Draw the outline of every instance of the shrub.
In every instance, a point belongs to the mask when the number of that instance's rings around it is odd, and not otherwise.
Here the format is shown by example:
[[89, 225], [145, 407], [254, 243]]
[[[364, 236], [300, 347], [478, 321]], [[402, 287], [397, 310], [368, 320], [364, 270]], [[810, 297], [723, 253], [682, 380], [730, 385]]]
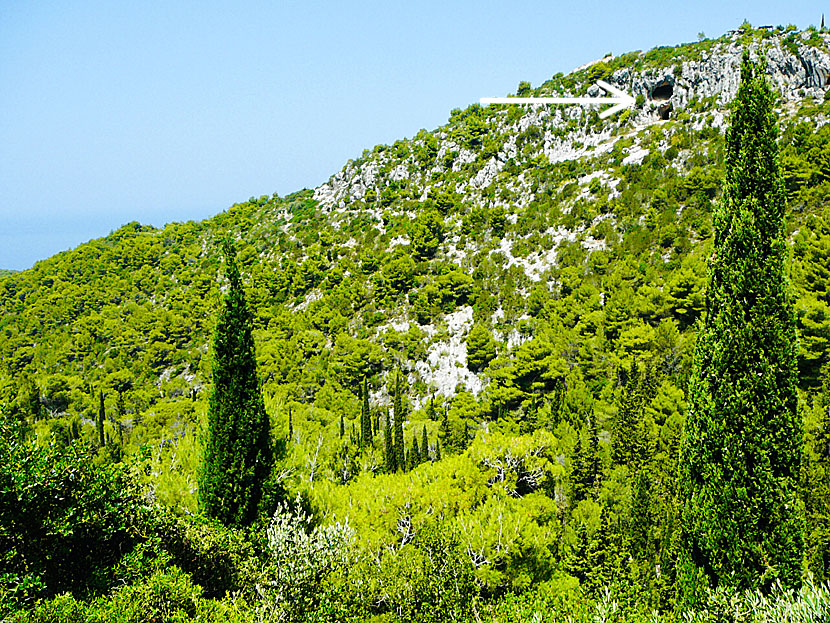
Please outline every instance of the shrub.
[[320, 604], [320, 586], [328, 575], [348, 565], [353, 555], [354, 530], [346, 523], [336, 523], [312, 528], [312, 517], [302, 509], [299, 496], [292, 510], [288, 504], [280, 504], [267, 530], [267, 538], [271, 559], [265, 573], [265, 581], [257, 587], [261, 597], [259, 608], [260, 619], [268, 620], [291, 621], [300, 620], [305, 613], [315, 610]]

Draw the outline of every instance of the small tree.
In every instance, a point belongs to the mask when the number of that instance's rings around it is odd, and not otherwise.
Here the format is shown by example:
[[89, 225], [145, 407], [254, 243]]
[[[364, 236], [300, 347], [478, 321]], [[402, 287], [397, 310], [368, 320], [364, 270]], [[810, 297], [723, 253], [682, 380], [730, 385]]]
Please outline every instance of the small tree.
[[496, 356], [496, 344], [491, 334], [486, 328], [481, 325], [475, 325], [470, 331], [467, 337], [466, 343], [467, 349], [467, 367], [474, 372], [478, 372], [484, 369]]
[[252, 329], [254, 320], [246, 302], [236, 261], [236, 251], [232, 242], [228, 238], [223, 243], [227, 277], [230, 284], [217, 320], [213, 341], [212, 366], [213, 385], [208, 404], [208, 427], [200, 473], [198, 493], [200, 505], [205, 514], [227, 525], [241, 525], [249, 523], [255, 518], [263, 493], [263, 486], [270, 473], [272, 461], [269, 418], [266, 413], [258, 378]]

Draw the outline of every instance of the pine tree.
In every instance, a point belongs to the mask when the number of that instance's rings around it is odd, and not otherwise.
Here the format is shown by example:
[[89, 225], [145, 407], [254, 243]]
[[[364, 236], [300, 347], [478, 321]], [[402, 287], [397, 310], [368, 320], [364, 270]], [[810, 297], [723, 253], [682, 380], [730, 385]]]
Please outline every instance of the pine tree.
[[725, 177], [722, 196], [714, 214], [714, 244], [705, 299], [707, 315], [698, 335], [688, 389], [690, 407], [682, 443], [680, 464], [681, 540], [678, 574], [680, 608], [695, 603], [705, 586], [767, 587], [777, 577], [785, 587], [794, 587], [800, 580], [804, 550], [803, 537], [804, 516], [798, 486], [804, 432], [797, 410], [796, 338], [794, 312], [785, 269], [785, 194], [778, 157], [774, 94], [763, 76], [763, 68], [752, 63], [744, 52], [740, 84], [726, 137]]
[[263, 486], [270, 473], [272, 458], [269, 423], [258, 378], [252, 329], [253, 318], [245, 299], [233, 243], [227, 238], [223, 243], [227, 277], [230, 285], [219, 313], [213, 338], [212, 387], [207, 410], [208, 427], [199, 480], [198, 492], [200, 505], [206, 515], [228, 525], [248, 524], [255, 519], [263, 493]]

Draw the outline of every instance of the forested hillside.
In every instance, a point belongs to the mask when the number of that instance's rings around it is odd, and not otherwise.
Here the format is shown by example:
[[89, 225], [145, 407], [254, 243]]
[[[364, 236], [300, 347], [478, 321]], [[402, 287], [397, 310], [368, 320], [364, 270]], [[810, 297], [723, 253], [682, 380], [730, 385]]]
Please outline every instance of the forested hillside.
[[[818, 584], [830, 578], [830, 37], [814, 30], [744, 27], [717, 39], [608, 57], [534, 87], [521, 81], [516, 95], [592, 95], [600, 78], [635, 95], [636, 107], [602, 121], [596, 110], [577, 107], [472, 106], [451, 112], [447, 125], [365, 151], [317, 189], [248, 199], [205, 221], [170, 224], [160, 229], [133, 223], [18, 273], [0, 273], [0, 406], [3, 416], [0, 492], [26, 511], [0, 511], [0, 616], [31, 609], [33, 621], [96, 611], [105, 621], [132, 603], [205, 620], [467, 620], [533, 620], [533, 612], [571, 613], [575, 620], [631, 620], [673, 610], [679, 541], [678, 464], [695, 339], [705, 310], [704, 289], [713, 242], [713, 209], [723, 193], [725, 130], [739, 81], [742, 49], [766, 58], [768, 79], [777, 94], [778, 142], [787, 200], [788, 278], [796, 299], [798, 408], [805, 432], [801, 480], [806, 516], [806, 569]], [[258, 372], [275, 451], [273, 485], [281, 502], [246, 530], [231, 530], [200, 518], [197, 488], [211, 382], [211, 338], [227, 286], [221, 240], [233, 238], [247, 305], [251, 311]], [[73, 579], [59, 558], [64, 550], [86, 558]], [[768, 597], [716, 594], [710, 607], [728, 610], [730, 601]], [[21, 527], [34, 516], [44, 525], [35, 538]]]

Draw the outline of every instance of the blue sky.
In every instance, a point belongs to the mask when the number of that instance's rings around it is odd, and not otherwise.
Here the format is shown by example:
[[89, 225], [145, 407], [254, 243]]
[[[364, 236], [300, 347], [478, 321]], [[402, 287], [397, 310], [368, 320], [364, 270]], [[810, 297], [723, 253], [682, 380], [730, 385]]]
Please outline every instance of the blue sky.
[[600, 56], [697, 40], [699, 31], [714, 38], [747, 19], [754, 25], [818, 25], [824, 7], [818, 2], [725, 1], [523, 2], [457, 2], [452, 0], [413, 2], [174, 1], [1, 0], [0, 13], [0, 268], [22, 269], [45, 257], [103, 235], [132, 220], [160, 226], [173, 221], [207, 218], [248, 197], [315, 187], [364, 150], [445, 123], [452, 108], [463, 108], [483, 97], [512, 93], [521, 79], [536, 84]]

